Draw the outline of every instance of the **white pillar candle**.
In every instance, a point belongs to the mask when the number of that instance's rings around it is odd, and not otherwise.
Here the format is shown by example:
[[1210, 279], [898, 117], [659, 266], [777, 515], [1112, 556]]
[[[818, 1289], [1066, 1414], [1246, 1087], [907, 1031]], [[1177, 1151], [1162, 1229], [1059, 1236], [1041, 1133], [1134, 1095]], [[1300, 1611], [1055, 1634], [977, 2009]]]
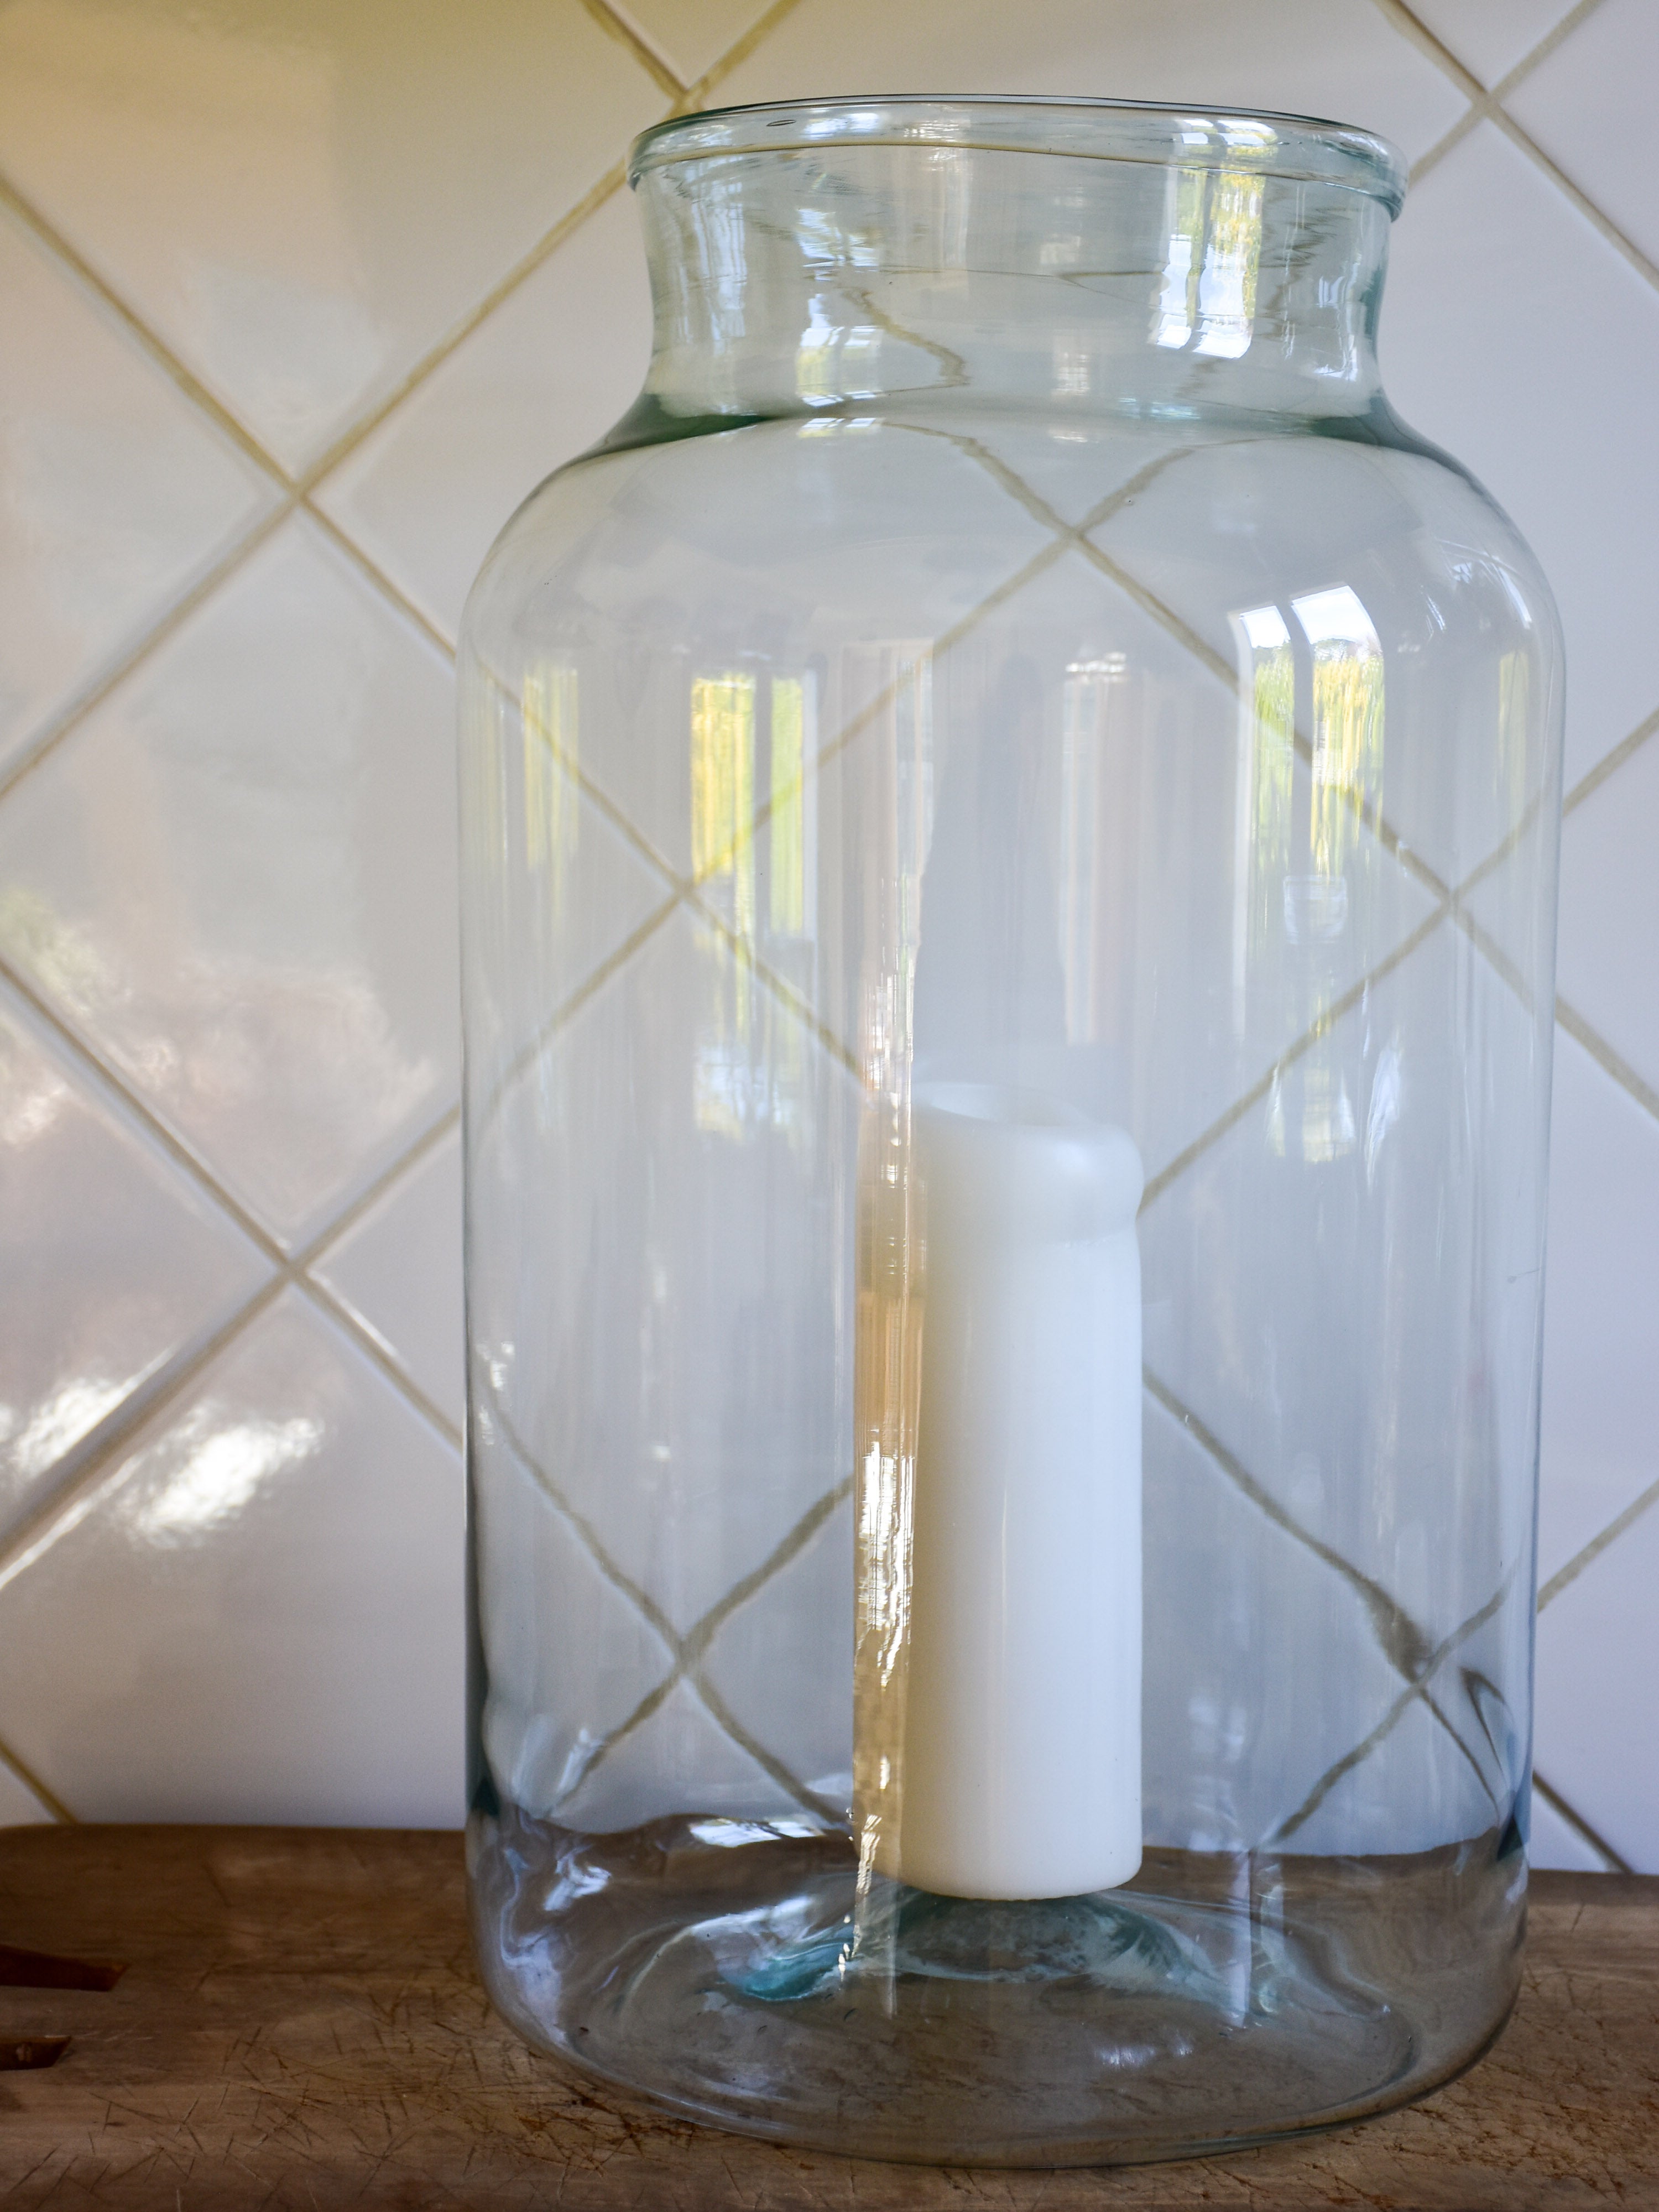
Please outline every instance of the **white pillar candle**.
[[1127, 1881], [1141, 1861], [1141, 1348], [1139, 1264], [1134, 1224], [1144, 1173], [1132, 1139], [1055, 1102], [982, 1085], [937, 1085], [913, 1103], [912, 1154], [925, 1247], [902, 1734], [896, 1784], [874, 1858], [878, 1869], [929, 1892], [988, 1899], [1072, 1896]]

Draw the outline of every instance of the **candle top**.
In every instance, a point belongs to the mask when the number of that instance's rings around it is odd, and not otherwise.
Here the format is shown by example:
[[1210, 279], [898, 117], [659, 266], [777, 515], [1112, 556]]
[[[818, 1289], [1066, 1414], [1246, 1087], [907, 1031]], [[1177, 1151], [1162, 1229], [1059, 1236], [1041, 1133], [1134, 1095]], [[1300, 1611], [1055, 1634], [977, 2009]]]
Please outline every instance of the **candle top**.
[[1090, 1240], [1133, 1227], [1144, 1187], [1144, 1169], [1134, 1142], [1121, 1127], [1096, 1121], [1065, 1101], [1042, 1093], [990, 1084], [932, 1083], [917, 1088], [912, 1100], [912, 1129], [923, 1187], [947, 1207], [952, 1224], [964, 1230], [1041, 1241]]

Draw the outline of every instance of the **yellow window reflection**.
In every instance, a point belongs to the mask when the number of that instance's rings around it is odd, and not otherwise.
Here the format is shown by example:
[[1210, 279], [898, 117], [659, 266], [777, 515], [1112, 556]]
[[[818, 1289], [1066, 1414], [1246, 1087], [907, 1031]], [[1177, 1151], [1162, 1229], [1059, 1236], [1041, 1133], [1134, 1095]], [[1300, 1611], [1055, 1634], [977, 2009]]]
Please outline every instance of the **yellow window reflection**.
[[1330, 879], [1342, 875], [1345, 859], [1356, 848], [1363, 819], [1376, 819], [1382, 802], [1384, 673], [1381, 645], [1372, 620], [1353, 589], [1346, 585], [1296, 598], [1292, 608], [1307, 637], [1312, 657], [1312, 805], [1309, 844], [1315, 875]]
[[548, 905], [555, 916], [562, 911], [577, 850], [579, 830], [578, 792], [574, 778], [580, 761], [577, 669], [568, 665], [547, 664], [528, 670], [522, 684], [523, 756], [523, 818], [526, 867], [532, 875], [544, 872], [549, 878]]

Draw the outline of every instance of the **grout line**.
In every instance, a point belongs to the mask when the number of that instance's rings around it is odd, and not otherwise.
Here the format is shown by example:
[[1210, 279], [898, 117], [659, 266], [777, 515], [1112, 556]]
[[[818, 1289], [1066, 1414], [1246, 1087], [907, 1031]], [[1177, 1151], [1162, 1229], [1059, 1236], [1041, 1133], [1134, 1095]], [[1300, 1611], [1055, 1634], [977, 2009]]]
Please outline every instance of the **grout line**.
[[1376, 1642], [1387, 1662], [1407, 1683], [1423, 1686], [1425, 1705], [1465, 1758], [1496, 1810], [1498, 1801], [1476, 1755], [1426, 1686], [1431, 1670], [1433, 1647], [1425, 1629], [1382, 1585], [1303, 1525], [1245, 1467], [1200, 1418], [1167, 1387], [1149, 1366], [1143, 1364], [1143, 1388], [1191, 1436], [1218, 1468], [1257, 1510], [1350, 1584], [1365, 1610]]
[[146, 1133], [270, 1261], [285, 1265], [289, 1255], [278, 1239], [228, 1190], [136, 1088], [126, 1084], [98, 1048], [84, 1037], [4, 953], [0, 953], [0, 975], [51, 1031], [82, 1073], [90, 1073], [96, 1079], [100, 1097], [113, 1092], [125, 1115], [137, 1120]]
[[296, 502], [291, 495], [284, 497], [257, 521], [153, 623], [142, 636], [105, 668], [105, 672], [51, 720], [26, 749], [0, 772], [1, 801], [180, 629], [210, 597], [258, 550], [295, 510]]
[[1278, 1826], [1267, 1839], [1270, 1844], [1283, 1844], [1310, 1820], [1335, 1786], [1365, 1759], [1391, 1732], [1413, 1703], [1426, 1697], [1432, 1678], [1444, 1661], [1499, 1610], [1508, 1596], [1514, 1578], [1511, 1573], [1482, 1607], [1449, 1634], [1430, 1656], [1420, 1675], [1404, 1689], [1370, 1732], [1319, 1778], [1297, 1810]]
[[[59, 1462], [61, 1479], [0, 1541], [0, 1584], [17, 1572], [20, 1554], [46, 1549], [58, 1524], [130, 1447], [135, 1437], [182, 1393], [290, 1286], [298, 1287], [332, 1304], [332, 1293], [309, 1276], [308, 1269], [398, 1180], [444, 1139], [459, 1120], [459, 1107], [452, 1107], [405, 1149], [337, 1217], [297, 1252], [287, 1255], [261, 1232], [260, 1248], [275, 1264], [273, 1272], [208, 1334], [126, 1395], [111, 1415]], [[189, 1166], [210, 1195], [225, 1202], [214, 1180], [186, 1153], [170, 1142], [168, 1149]], [[430, 1419], [435, 1411], [401, 1371], [397, 1375], [418, 1409]], [[367, 1341], [353, 1316], [345, 1323], [354, 1339]], [[436, 1423], [446, 1434], [454, 1433], [441, 1414]], [[376, 1348], [376, 1364], [386, 1364]]]
[[1573, 1807], [1534, 1768], [1531, 1781], [1534, 1790], [1570, 1827], [1576, 1831], [1583, 1841], [1607, 1862], [1604, 1871], [1630, 1874], [1636, 1871]]
[[352, 423], [306, 469], [299, 481], [299, 489], [307, 495], [313, 491], [450, 358], [495, 309], [534, 274], [624, 182], [624, 164], [619, 161], [608, 168], [522, 258], [405, 373], [391, 390]]
[[412, 624], [452, 666], [459, 653], [456, 644], [432, 621], [372, 557], [308, 495], [301, 495], [296, 504], [300, 511], [313, 522], [406, 622]]
[[296, 1286], [411, 1405], [417, 1413], [459, 1452], [465, 1448], [462, 1432], [407, 1371], [388, 1346], [327, 1285], [310, 1273], [296, 1273]]
[[1577, 1011], [1558, 994], [1555, 1003], [1556, 1021], [1638, 1105], [1656, 1119], [1659, 1119], [1659, 1095]]
[[1554, 161], [1505, 110], [1495, 107], [1490, 118], [1519, 149], [1533, 161], [1579, 212], [1649, 284], [1659, 289], [1659, 268], [1626, 234]]
[[684, 97], [687, 88], [657, 46], [620, 6], [612, 4], [612, 0], [581, 0], [581, 4], [598, 26], [630, 53], [665, 93], [676, 100]]
[[78, 1825], [77, 1816], [33, 1771], [21, 1758], [4, 1741], [0, 1741], [0, 1763], [9, 1768], [16, 1778], [28, 1789], [52, 1815], [54, 1821], [61, 1825]]
[[1473, 104], [1462, 117], [1411, 167], [1410, 179], [1414, 185], [1481, 121], [1491, 117], [1504, 100], [1601, 4], [1601, 0], [1581, 0], [1495, 84], [1487, 88], [1403, 0], [1375, 0], [1375, 4], [1401, 34], [1419, 48]]
[[1659, 708], [1655, 710], [1579, 780], [1565, 795], [1562, 810], [1564, 818], [1584, 803], [1659, 730]]
[[1538, 1591], [1537, 1609], [1539, 1613], [1584, 1572], [1616, 1540], [1659, 1502], [1659, 1479], [1653, 1482], [1548, 1580]]
[[789, 15], [801, 4], [801, 0], [775, 0], [750, 27], [687, 90], [678, 112], [694, 112], [707, 105], [707, 95], [744, 63]]
[[4, 176], [0, 174], [0, 202], [37, 235], [82, 283], [118, 318], [140, 348], [232, 442], [284, 492], [294, 489], [294, 478], [228, 407], [212, 393], [100, 273], [37, 208]]
[[1298, 1061], [1376, 985], [1419, 947], [1447, 918], [1450, 903], [1444, 901], [1421, 921], [1392, 951], [1330, 1004], [1256, 1081], [1146, 1185], [1139, 1211], [1143, 1214], [1200, 1157], [1231, 1130], [1269, 1093], [1284, 1073]]

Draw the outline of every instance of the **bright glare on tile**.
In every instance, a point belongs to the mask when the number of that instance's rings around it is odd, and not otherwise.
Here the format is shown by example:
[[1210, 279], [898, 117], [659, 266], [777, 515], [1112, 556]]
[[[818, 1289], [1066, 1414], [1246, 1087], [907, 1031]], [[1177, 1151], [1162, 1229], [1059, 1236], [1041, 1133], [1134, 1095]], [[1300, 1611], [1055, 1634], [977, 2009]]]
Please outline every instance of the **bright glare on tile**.
[[0, 1735], [81, 1818], [450, 1826], [462, 1816], [462, 1479], [454, 1450], [295, 1292], [291, 1291], [146, 1433], [131, 1455], [0, 1580]]
[[1659, 1329], [1659, 1125], [1571, 1036], [1558, 1030], [1554, 1071], [1541, 1425], [1539, 1580], [1544, 1583], [1659, 1477], [1659, 1373], [1653, 1356]]
[[315, 529], [289, 522], [0, 804], [0, 867], [9, 890], [0, 919], [0, 947], [275, 1234], [302, 1242], [442, 1112], [458, 1081], [453, 739], [448, 666]]
[[1232, 0], [1224, 8], [1184, 0], [1152, 8], [1127, 0], [1043, 0], [1043, 4], [1012, 9], [999, 0], [962, 0], [945, 21], [934, 9], [893, 7], [884, 0], [805, 0], [719, 88], [722, 103], [899, 91], [944, 94], [1038, 93], [1212, 103], [1332, 117], [1383, 133], [1413, 158], [1442, 137], [1468, 106], [1443, 71], [1392, 27], [1370, 0]]
[[1651, 261], [1659, 262], [1659, 197], [1654, 190], [1652, 127], [1656, 85], [1659, 87], [1659, 12], [1650, 0], [1603, 0], [1516, 90], [1507, 103], [1511, 112], [1539, 145]]
[[202, 1340], [259, 1285], [270, 1265], [180, 1167], [58, 1048], [27, 1009], [9, 993], [0, 994], [0, 1219], [4, 1224], [6, 1265], [0, 1271], [0, 1531], [49, 1491], [64, 1461], [156, 1373]]
[[464, 1319], [461, 1279], [461, 1165], [459, 1134], [452, 1133], [401, 1177], [329, 1249], [311, 1271], [400, 1364], [416, 1385], [459, 1428], [465, 1412]]
[[601, 437], [632, 404], [648, 364], [652, 322], [639, 221], [632, 194], [621, 187], [323, 484], [319, 501], [444, 632], [456, 636], [465, 597], [492, 540], [513, 511], [544, 477]]
[[0, 208], [0, 288], [12, 337], [0, 350], [0, 590], [7, 611], [0, 635], [0, 767], [92, 684], [278, 496], [268, 477], [228, 441], [120, 325], [10, 212]]
[[1652, 516], [1659, 507], [1659, 413], [1650, 403], [1651, 363], [1659, 355], [1659, 295], [1495, 126], [1481, 125], [1412, 192], [1397, 229], [1381, 322], [1382, 364], [1390, 398], [1413, 428], [1466, 463], [1516, 522], [1540, 561], [1562, 611], [1569, 666], [1567, 775], [1570, 786], [1659, 704], [1659, 684], [1650, 656], [1631, 646], [1650, 629], [1653, 593]]
[[8, 173], [214, 391], [290, 470], [303, 468], [376, 403], [533, 247], [666, 104], [656, 82], [576, 0], [411, 0], [340, 6], [317, 0], [253, 11], [228, 0], [162, 0], [114, 9], [97, 0], [15, 0], [0, 14], [0, 148]]

